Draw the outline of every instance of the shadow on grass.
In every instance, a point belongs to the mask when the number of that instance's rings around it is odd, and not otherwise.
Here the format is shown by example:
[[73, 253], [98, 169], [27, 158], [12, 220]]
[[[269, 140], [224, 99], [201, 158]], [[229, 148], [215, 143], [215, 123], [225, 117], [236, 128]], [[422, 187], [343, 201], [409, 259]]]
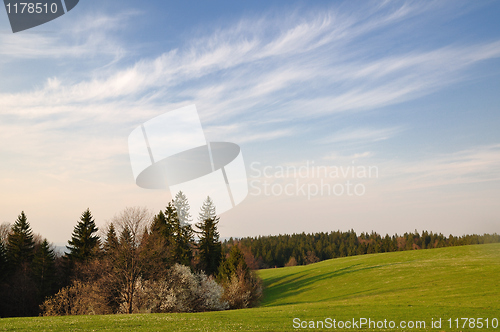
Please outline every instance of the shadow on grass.
[[[265, 285], [264, 297], [262, 302], [262, 306], [277, 306], [301, 303], [301, 301], [287, 301], [277, 304], [272, 304], [277, 300], [285, 298], [292, 298], [308, 291], [313, 288], [314, 284], [326, 280], [333, 281], [338, 277], [357, 272], [371, 270], [393, 265], [405, 264], [401, 262], [393, 263], [379, 265], [360, 267], [361, 264], [354, 264], [343, 268], [328, 272], [321, 273], [319, 270], [298, 271], [294, 273], [289, 273], [285, 275], [276, 277], [272, 277], [266, 280]], [[342, 295], [334, 298], [345, 298], [364, 293], [371, 290], [366, 290]], [[322, 299], [317, 299], [309, 302], [317, 302], [322, 301]], [[281, 281], [284, 281], [276, 286], [271, 286]]]

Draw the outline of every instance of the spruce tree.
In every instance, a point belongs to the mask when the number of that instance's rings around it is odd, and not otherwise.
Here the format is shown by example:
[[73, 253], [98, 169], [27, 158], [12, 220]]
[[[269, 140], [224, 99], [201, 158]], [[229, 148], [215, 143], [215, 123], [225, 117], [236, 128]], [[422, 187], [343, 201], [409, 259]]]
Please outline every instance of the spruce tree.
[[89, 209], [83, 212], [79, 222], [77, 224], [74, 229], [71, 240], [68, 241], [69, 246], [66, 246], [70, 253], [67, 253], [67, 257], [72, 261], [82, 262], [88, 259], [92, 256], [94, 251], [99, 245], [99, 237], [94, 233], [97, 233], [98, 229]]
[[198, 250], [199, 248], [199, 269], [205, 271], [207, 275], [215, 275], [218, 271], [221, 259], [222, 248], [219, 239], [219, 234], [217, 230], [217, 225], [219, 221], [219, 217], [216, 216], [216, 210], [213, 201], [208, 197], [204, 202], [199, 215], [199, 222], [195, 225], [200, 231], [195, 232], [199, 235]]
[[184, 225], [186, 226], [182, 226], [178, 220], [174, 225], [174, 234], [173, 238], [174, 244], [174, 253], [173, 251], [174, 258], [174, 262], [177, 263], [188, 266], [190, 266], [192, 257], [192, 250], [191, 245], [193, 242], [193, 232], [192, 228], [190, 224]]
[[176, 218], [175, 209], [170, 202], [165, 211], [166, 212], [160, 211], [154, 218], [151, 227], [151, 233], [161, 237], [165, 242], [165, 246], [167, 247], [172, 244], [173, 240], [173, 229], [176, 222]]
[[238, 271], [244, 273], [244, 277], [250, 277], [250, 270], [245, 262], [244, 255], [236, 244], [232, 246], [229, 255], [229, 257], [222, 262], [219, 268], [219, 272], [218, 279], [224, 283], [230, 281], [232, 276], [237, 274]]
[[33, 279], [37, 286], [39, 292], [40, 300], [43, 300], [47, 296], [52, 295], [55, 286], [56, 280], [55, 259], [55, 255], [53, 250], [46, 239], [39, 245], [37, 245], [32, 265], [32, 271]]
[[188, 202], [187, 198], [183, 192], [179, 191], [176, 195], [173, 201], [173, 204], [176, 210], [179, 221], [182, 227], [183, 226], [187, 225], [192, 221], [191, 216], [189, 210], [190, 210], [190, 206]]
[[5, 247], [2, 241], [0, 239], [0, 282], [2, 281], [4, 276], [7, 269], [7, 263], [6, 252]]
[[135, 246], [132, 234], [130, 230], [126, 225], [125, 227], [120, 234], [119, 245], [125, 248], [127, 253], [130, 251], [135, 249]]
[[193, 231], [191, 225], [188, 223], [181, 225], [176, 208], [175, 209], [174, 201], [168, 203], [164, 213], [159, 213], [155, 218], [153, 222], [152, 229], [153, 233], [160, 232], [166, 241], [167, 246], [169, 246], [171, 259], [173, 264], [177, 263], [189, 266], [191, 263], [192, 253]]
[[119, 244], [118, 237], [117, 237], [115, 228], [113, 223], [111, 223], [108, 228], [108, 233], [107, 231], [106, 239], [103, 246], [104, 248], [104, 252], [108, 254], [109, 254], [116, 250]]
[[8, 263], [12, 269], [17, 269], [24, 263], [31, 263], [34, 253], [34, 243], [32, 230], [25, 214], [23, 210], [12, 227], [12, 232], [8, 235], [7, 250], [7, 259]]

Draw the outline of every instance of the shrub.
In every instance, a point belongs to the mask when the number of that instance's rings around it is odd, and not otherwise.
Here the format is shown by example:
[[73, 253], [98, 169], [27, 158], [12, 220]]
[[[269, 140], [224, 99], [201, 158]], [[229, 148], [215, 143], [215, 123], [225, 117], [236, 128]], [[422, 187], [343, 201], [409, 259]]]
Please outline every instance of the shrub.
[[44, 303], [40, 306], [43, 316], [83, 315], [99, 315], [113, 313], [105, 298], [100, 291], [96, 283], [85, 283], [78, 281], [74, 281], [72, 285], [61, 289], [58, 293], [44, 301]]
[[199, 273], [192, 273], [189, 267], [177, 264], [168, 271], [166, 278], [156, 281], [151, 280], [141, 281], [138, 287], [137, 302], [137, 307], [143, 312], [161, 313], [162, 312], [192, 312], [222, 310], [227, 309], [229, 305], [221, 300], [223, 293], [223, 289], [212, 277], [208, 277], [203, 272]]
[[243, 270], [240, 265], [235, 272], [230, 277], [230, 278], [223, 283], [224, 289], [224, 293], [222, 299], [227, 302], [231, 309], [239, 309], [253, 307], [258, 303], [262, 295], [262, 287], [260, 279], [252, 272]]
[[257, 275], [247, 267], [244, 256], [238, 246], [233, 246], [228, 256], [220, 266], [218, 279], [224, 288], [223, 300], [226, 301], [231, 309], [235, 309], [246, 308], [254, 306], [257, 304], [262, 295], [262, 287], [261, 282]]

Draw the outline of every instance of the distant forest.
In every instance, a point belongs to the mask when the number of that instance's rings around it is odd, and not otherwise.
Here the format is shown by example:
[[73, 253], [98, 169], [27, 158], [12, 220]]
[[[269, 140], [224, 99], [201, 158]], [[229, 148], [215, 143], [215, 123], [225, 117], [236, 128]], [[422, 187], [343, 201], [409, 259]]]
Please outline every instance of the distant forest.
[[244, 254], [247, 265], [253, 269], [259, 269], [299, 265], [305, 265], [328, 259], [367, 254], [411, 250], [426, 249], [500, 242], [500, 234], [492, 234], [455, 236], [451, 235], [447, 237], [442, 234], [436, 234], [428, 231], [409, 233], [402, 235], [396, 234], [392, 236], [387, 235], [383, 237], [375, 232], [358, 234], [353, 230], [345, 232], [338, 231], [329, 233], [299, 234], [270, 236], [248, 237], [237, 239], [230, 239], [223, 242], [223, 250], [226, 254], [236, 244]]

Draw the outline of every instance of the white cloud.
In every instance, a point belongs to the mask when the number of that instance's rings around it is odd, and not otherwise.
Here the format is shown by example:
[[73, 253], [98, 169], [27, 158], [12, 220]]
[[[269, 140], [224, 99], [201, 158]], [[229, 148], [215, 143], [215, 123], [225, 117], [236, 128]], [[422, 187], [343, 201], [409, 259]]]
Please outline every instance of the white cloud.
[[[156, 105], [173, 103], [179, 96], [202, 105], [211, 122], [224, 121], [238, 113], [246, 118], [251, 118], [248, 110], [255, 108], [266, 108], [268, 116], [280, 118], [284, 116], [315, 117], [340, 111], [372, 109], [411, 99], [443, 87], [458, 79], [463, 71], [479, 61], [500, 56], [500, 41], [464, 46], [448, 46], [432, 50], [414, 50], [409, 53], [396, 55], [384, 55], [371, 59], [365, 56], [371, 52], [369, 45], [360, 55], [353, 45], [356, 40], [378, 28], [392, 24], [409, 15], [415, 15], [415, 9], [409, 10], [406, 3], [387, 12], [377, 12], [378, 8], [372, 8], [371, 12], [360, 15], [331, 12], [323, 13], [315, 12], [287, 19], [280, 22], [262, 20], [256, 24], [244, 19], [235, 28], [219, 31], [177, 49], [171, 50], [154, 59], [141, 59], [128, 68], [119, 68], [76, 83], [55, 78], [49, 80], [43, 88], [9, 95], [0, 95], [0, 104], [6, 112], [25, 112], [35, 105], [45, 107], [45, 112], [35, 111], [40, 116], [53, 113], [53, 105], [85, 103], [91, 112], [94, 103], [108, 105], [117, 103], [117, 99]], [[71, 47], [63, 46], [65, 52], [46, 46], [42, 49], [53, 54], [76, 56], [99, 51], [106, 52], [107, 39], [91, 37], [84, 43]], [[15, 46], [12, 52], [28, 55], [41, 56], [32, 50], [16, 50]], [[102, 18], [103, 26], [120, 24], [108, 18]], [[31, 41], [22, 41], [18, 43], [29, 45]], [[89, 40], [96, 40], [93, 45], [88, 45]], [[314, 88], [321, 86], [321, 92]], [[365, 16], [371, 18], [363, 22]]]
[[98, 56], [107, 56], [116, 61], [124, 55], [125, 49], [117, 41], [110, 37], [110, 32], [117, 29], [122, 25], [124, 20], [134, 14], [130, 12], [117, 15], [113, 17], [97, 14], [85, 16], [67, 27], [61, 28], [56, 27], [55, 31], [48, 33], [36, 33], [28, 31], [16, 34], [0, 34], [0, 58], [3, 63], [10, 62], [22, 59], [64, 59], [68, 58], [77, 59], [88, 58]]
[[374, 153], [369, 151], [364, 151], [366, 152], [350, 154], [350, 155], [341, 154], [337, 152], [330, 153], [322, 158], [323, 159], [328, 161], [331, 160], [336, 161], [336, 163], [341, 164], [348, 164], [354, 160], [371, 158], [375, 155]]
[[394, 185], [388, 187], [395, 191], [402, 190], [406, 191], [427, 188], [476, 183], [498, 181], [500, 180], [500, 145], [494, 145], [480, 146], [473, 149], [469, 149], [412, 161], [414, 162], [402, 161], [389, 161], [380, 166], [385, 169], [386, 179]]
[[339, 143], [341, 142], [346, 143], [368, 143], [380, 141], [388, 139], [396, 135], [402, 131], [402, 128], [396, 127], [394, 128], [384, 128], [380, 129], [370, 128], [350, 128], [344, 129], [327, 137], [321, 139], [315, 142], [322, 144]]

